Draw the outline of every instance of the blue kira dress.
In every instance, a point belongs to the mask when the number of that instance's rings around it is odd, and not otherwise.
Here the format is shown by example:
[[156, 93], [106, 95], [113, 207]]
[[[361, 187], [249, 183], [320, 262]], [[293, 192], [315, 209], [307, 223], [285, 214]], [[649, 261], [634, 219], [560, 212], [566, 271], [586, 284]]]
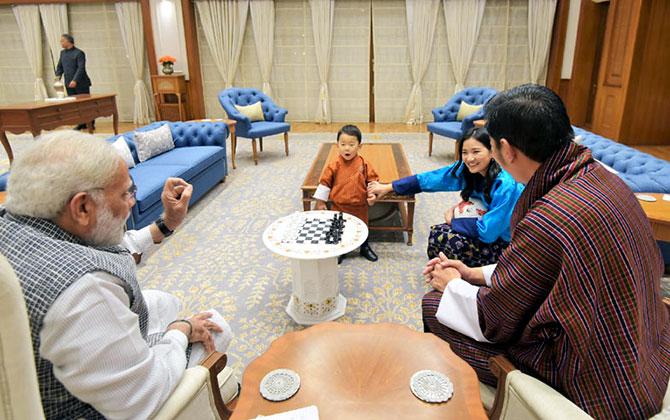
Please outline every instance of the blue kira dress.
[[[524, 186], [513, 179], [502, 167], [492, 186], [490, 193], [490, 202], [486, 199], [483, 191], [474, 190], [468, 201], [462, 201], [455, 210], [451, 225], [446, 223], [431, 226], [427, 251], [429, 258], [437, 257], [441, 251], [450, 259], [457, 259], [472, 267], [481, 266], [496, 263], [511, 239], [510, 228], [511, 215]], [[467, 170], [464, 165], [453, 171], [458, 162], [446, 167], [403, 178], [392, 183], [394, 193], [401, 195], [408, 195], [425, 192], [461, 191], [466, 186], [463, 171]]]

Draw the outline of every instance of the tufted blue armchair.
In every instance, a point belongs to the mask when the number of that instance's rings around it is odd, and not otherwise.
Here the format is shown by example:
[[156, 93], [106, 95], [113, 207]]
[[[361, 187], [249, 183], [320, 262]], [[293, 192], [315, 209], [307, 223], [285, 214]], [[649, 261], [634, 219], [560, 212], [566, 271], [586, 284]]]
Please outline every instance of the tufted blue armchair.
[[[258, 89], [244, 88], [229, 88], [219, 93], [219, 100], [229, 118], [236, 121], [235, 131], [231, 138], [232, 159], [233, 169], [236, 168], [235, 161], [237, 137], [251, 138], [252, 142], [253, 159], [256, 165], [258, 163], [256, 145], [256, 139], [259, 138], [260, 151], [263, 152], [263, 137], [284, 133], [285, 153], [288, 157], [288, 133], [291, 125], [285, 122], [285, 117], [288, 111], [276, 105], [271, 98]], [[239, 112], [234, 105], [245, 106], [261, 101], [265, 121], [250, 122], [249, 118]]]
[[434, 122], [427, 125], [429, 133], [429, 156], [432, 155], [433, 135], [435, 134], [459, 140], [466, 131], [473, 127], [473, 122], [484, 117], [484, 110], [483, 108], [460, 121], [456, 119], [462, 100], [472, 105], [483, 105], [498, 92], [492, 88], [474, 87], [472, 88], [467, 88], [455, 94], [444, 106], [433, 109]]

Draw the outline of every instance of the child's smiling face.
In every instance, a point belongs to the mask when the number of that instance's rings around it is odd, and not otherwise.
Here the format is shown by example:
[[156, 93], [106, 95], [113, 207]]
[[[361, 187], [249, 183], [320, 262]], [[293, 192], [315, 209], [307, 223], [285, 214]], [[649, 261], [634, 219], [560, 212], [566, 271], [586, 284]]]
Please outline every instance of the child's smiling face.
[[348, 161], [356, 157], [361, 146], [361, 145], [356, 137], [342, 132], [338, 139], [338, 147], [339, 153], [344, 159]]

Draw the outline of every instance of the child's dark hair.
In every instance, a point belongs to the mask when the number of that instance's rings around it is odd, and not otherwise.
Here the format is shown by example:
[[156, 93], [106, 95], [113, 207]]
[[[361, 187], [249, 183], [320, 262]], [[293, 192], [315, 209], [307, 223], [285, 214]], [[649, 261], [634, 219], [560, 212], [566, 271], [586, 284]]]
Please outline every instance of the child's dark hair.
[[360, 130], [357, 126], [353, 125], [345, 125], [338, 131], [337, 136], [337, 140], [338, 142], [340, 137], [342, 133], [346, 134], [357, 138], [359, 145], [362, 141], [362, 134]]
[[[465, 167], [463, 173], [465, 181], [465, 187], [461, 192], [461, 196], [464, 201], [468, 201], [473, 191], [482, 191], [487, 204], [491, 204], [491, 189], [501, 169], [498, 163], [492, 159], [487, 169], [486, 176], [483, 176], [477, 173], [472, 173]], [[486, 147], [491, 152], [491, 140], [489, 135], [485, 128], [475, 128], [473, 127], [462, 136], [458, 143], [458, 155], [459, 159], [451, 172], [454, 176], [459, 168], [464, 164], [462, 155], [464, 142], [470, 138], [474, 139]]]

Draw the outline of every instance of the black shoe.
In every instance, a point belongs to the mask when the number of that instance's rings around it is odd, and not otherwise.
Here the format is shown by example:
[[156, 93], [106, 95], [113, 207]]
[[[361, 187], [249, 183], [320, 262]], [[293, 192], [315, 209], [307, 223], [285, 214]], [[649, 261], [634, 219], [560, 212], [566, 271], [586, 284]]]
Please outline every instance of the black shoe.
[[73, 130], [80, 131], [86, 128], [86, 124], [81, 124], [77, 125], [77, 126], [73, 128]]
[[372, 262], [378, 261], [378, 257], [374, 251], [372, 250], [367, 241], [361, 245], [360, 250], [360, 255]]
[[339, 255], [337, 261], [338, 266], [344, 259], [345, 257], [345, 254], [341, 254], [343, 255]]

